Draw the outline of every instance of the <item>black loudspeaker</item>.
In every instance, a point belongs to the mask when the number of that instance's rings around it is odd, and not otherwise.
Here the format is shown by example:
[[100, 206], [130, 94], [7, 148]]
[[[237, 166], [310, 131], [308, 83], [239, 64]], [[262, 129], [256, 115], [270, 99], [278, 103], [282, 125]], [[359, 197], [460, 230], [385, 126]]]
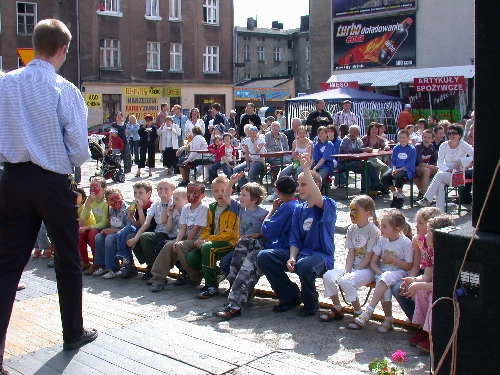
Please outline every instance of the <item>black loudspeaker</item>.
[[[491, 0], [475, 0], [475, 9], [475, 112], [474, 168], [473, 187], [472, 223], [476, 227], [495, 168], [500, 158], [500, 148], [493, 132], [499, 121], [500, 105], [497, 90], [500, 85], [500, 75], [498, 71], [498, 62], [500, 58], [500, 25], [498, 21], [500, 17], [500, 7], [492, 7]], [[486, 204], [483, 216], [478, 229], [500, 233], [500, 224], [496, 221], [500, 205], [500, 177], [497, 176], [489, 200]]]
[[[500, 234], [480, 231], [477, 235], [467, 257], [465, 265], [461, 274], [461, 285], [468, 293], [458, 298], [460, 313], [458, 336], [457, 375], [479, 374], [484, 375], [492, 374], [496, 375], [500, 373], [500, 360], [496, 357], [498, 353], [500, 334], [500, 289], [499, 285], [500, 265]], [[448, 233], [436, 229], [434, 237], [435, 254], [433, 296], [434, 300], [443, 297], [453, 297], [456, 277], [474, 230], [471, 224], [466, 224], [453, 231]], [[437, 365], [451, 336], [453, 328], [454, 313], [452, 303], [447, 300], [438, 303], [433, 310], [432, 330], [434, 345], [435, 367]], [[438, 374], [450, 374], [451, 356], [450, 352], [447, 356], [443, 366]]]

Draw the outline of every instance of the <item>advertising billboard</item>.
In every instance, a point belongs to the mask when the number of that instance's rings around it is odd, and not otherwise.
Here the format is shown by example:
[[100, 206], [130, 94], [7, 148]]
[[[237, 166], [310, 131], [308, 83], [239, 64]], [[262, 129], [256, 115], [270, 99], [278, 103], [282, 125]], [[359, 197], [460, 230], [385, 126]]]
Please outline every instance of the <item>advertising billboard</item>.
[[406, 15], [338, 22], [334, 24], [334, 46], [333, 50], [334, 56], [334, 69], [342, 70], [385, 67], [388, 66], [393, 67], [416, 66], [416, 23], [415, 14]]
[[332, 17], [335, 21], [343, 19], [353, 19], [363, 17], [370, 17], [376, 15], [392, 13], [412, 11], [417, 9], [417, 0], [332, 0]]

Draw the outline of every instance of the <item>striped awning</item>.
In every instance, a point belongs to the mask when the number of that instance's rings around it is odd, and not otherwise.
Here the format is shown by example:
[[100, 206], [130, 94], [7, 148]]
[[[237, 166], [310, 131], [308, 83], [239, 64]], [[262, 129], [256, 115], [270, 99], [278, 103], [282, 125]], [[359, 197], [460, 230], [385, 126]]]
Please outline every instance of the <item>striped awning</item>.
[[399, 70], [386, 69], [377, 71], [349, 73], [344, 74], [342, 73], [332, 75], [327, 82], [349, 82], [356, 81], [361, 85], [370, 85], [376, 87], [396, 86], [401, 83], [413, 83], [415, 78], [453, 76], [463, 76], [466, 78], [473, 78], [475, 74], [475, 65], [465, 65], [463, 66], [437, 67], [433, 68], [409, 69], [397, 69]]

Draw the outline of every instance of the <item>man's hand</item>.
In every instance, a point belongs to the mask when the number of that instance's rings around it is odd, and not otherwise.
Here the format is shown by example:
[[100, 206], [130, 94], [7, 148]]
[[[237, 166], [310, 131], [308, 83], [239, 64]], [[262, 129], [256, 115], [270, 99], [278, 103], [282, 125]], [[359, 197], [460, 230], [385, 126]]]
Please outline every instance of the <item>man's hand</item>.
[[205, 240], [200, 238], [194, 242], [194, 244], [197, 248], [201, 248], [201, 246], [207, 241]]
[[294, 269], [296, 261], [294, 258], [290, 258], [287, 262], [286, 264], [287, 266], [287, 270], [288, 268], [289, 272], [294, 272]]

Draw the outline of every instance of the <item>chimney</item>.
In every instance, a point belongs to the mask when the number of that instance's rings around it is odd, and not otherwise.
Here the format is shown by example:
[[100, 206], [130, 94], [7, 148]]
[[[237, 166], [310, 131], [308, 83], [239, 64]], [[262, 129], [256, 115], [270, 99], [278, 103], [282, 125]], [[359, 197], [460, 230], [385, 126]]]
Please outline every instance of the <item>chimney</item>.
[[279, 30], [283, 30], [283, 23], [278, 23], [278, 28]]
[[279, 22], [277, 21], [272, 21], [272, 29], [278, 29], [279, 27]]
[[309, 15], [304, 15], [306, 16], [301, 16], [300, 29], [301, 32], [308, 31], [309, 29]]
[[247, 19], [247, 29], [249, 30], [253, 30], [256, 26], [256, 21], [252, 18], [254, 17], [250, 17], [248, 18]]

